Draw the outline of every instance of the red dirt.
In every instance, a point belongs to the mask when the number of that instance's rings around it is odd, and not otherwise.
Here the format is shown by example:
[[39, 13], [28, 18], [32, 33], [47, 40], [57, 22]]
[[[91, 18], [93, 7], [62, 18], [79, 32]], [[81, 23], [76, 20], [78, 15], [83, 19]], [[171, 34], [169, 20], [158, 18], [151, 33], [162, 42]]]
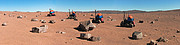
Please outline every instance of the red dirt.
[[[90, 17], [94, 17], [89, 15], [94, 14], [92, 13], [77, 13], [78, 18], [79, 20], [77, 21], [66, 19], [66, 21], [61, 21], [61, 19], [64, 19], [68, 17], [67, 14], [69, 13], [61, 12], [57, 12], [55, 17], [47, 17], [45, 16], [49, 13], [47, 12], [41, 12], [41, 16], [40, 13], [32, 12], [0, 12], [0, 22], [1, 24], [5, 22], [7, 23], [7, 26], [1, 26], [0, 29], [0, 44], [3, 45], [145, 45], [151, 41], [149, 40], [155, 40], [161, 37], [164, 37], [168, 39], [170, 41], [166, 42], [161, 42], [157, 44], [164, 45], [179, 45], [180, 43], [180, 34], [176, 33], [177, 30], [180, 29], [180, 12], [161, 12], [145, 13], [129, 14], [132, 15], [135, 19], [136, 25], [137, 26], [133, 28], [119, 27], [115, 27], [120, 24], [120, 23], [123, 19], [123, 14], [103, 14], [104, 16], [105, 23], [97, 25], [98, 24], [94, 24], [98, 27], [93, 30], [88, 32], [80, 32], [74, 28], [78, 27], [80, 21], [90, 20]], [[48, 25], [48, 29], [46, 33], [32, 33], [30, 32], [32, 27], [43, 25], [44, 24], [39, 21], [33, 22], [30, 20], [33, 18], [42, 19], [47, 21], [52, 20], [56, 20], [56, 22], [55, 24], [45, 23], [45, 25]], [[97, 36], [102, 37], [101, 41], [99, 42], [93, 42], [76, 38], [80, 36], [80, 33], [89, 33], [93, 35], [93, 36]], [[127, 37], [131, 37], [134, 31], [139, 31], [148, 36], [146, 37], [145, 37], [141, 40], [132, 40]], [[108, 18], [106, 17], [111, 16], [112, 18], [118, 20], [116, 21], [107, 21]], [[154, 24], [150, 24], [151, 21], [154, 21], [154, 19], [158, 19], [160, 21], [155, 21], [155, 23]], [[66, 32], [66, 34], [62, 34], [56, 33], [58, 31], [62, 31]], [[22, 19], [18, 19], [17, 16], [20, 16], [18, 15], [22, 15], [23, 17]], [[139, 20], [143, 20], [145, 22], [143, 23], [138, 23]], [[11, 16], [10, 18], [9, 15], [14, 15], [15, 17]], [[7, 15], [2, 15], [5, 13], [7, 13]], [[24, 18], [25, 15], [28, 18]], [[88, 16], [83, 16], [85, 14]], [[37, 18], [36, 15], [39, 15]], [[175, 36], [177, 37], [172, 37]]]

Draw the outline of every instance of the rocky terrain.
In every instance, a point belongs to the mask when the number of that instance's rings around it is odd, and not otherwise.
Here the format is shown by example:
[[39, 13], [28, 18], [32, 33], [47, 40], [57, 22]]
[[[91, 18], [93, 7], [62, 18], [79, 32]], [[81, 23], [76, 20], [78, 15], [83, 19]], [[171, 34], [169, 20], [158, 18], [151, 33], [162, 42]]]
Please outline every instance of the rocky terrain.
[[[94, 17], [94, 13], [81, 13], [77, 13], [77, 17], [78, 21], [75, 21], [71, 19], [66, 19], [68, 16], [68, 12], [55, 12], [56, 16], [49, 17], [45, 16], [49, 13], [47, 12], [17, 12], [1, 11], [0, 14], [0, 24], [4, 24], [0, 27], [0, 45], [146, 45], [152, 40], [156, 40], [160, 38], [161, 37], [168, 39], [166, 42], [158, 42], [159, 45], [179, 45], [180, 43], [180, 33], [177, 31], [180, 30], [180, 11], [166, 11], [142, 13], [134, 13], [129, 15], [132, 15], [134, 17], [135, 21], [136, 27], [131, 28], [123, 27], [119, 27], [120, 24], [123, 19], [124, 14], [103, 14], [105, 23], [102, 23], [98, 24], [94, 23], [95, 26], [96, 24], [96, 28], [90, 31], [86, 32], [82, 32], [75, 29], [79, 24], [79, 22], [89, 20]], [[101, 37], [101, 40], [97, 42], [95, 42], [87, 40], [80, 39], [77, 37], [80, 37], [80, 33], [90, 33], [91, 35]], [[47, 32], [43, 33], [33, 33], [29, 31], [32, 31], [32, 27], [38, 27], [42, 25], [47, 25], [48, 27]], [[134, 31], [142, 32], [143, 36], [143, 38], [139, 40], [133, 40], [128, 37], [131, 37]], [[54, 20], [56, 22], [54, 23], [48, 23], [50, 20]], [[46, 23], [41, 23], [42, 19], [46, 21]], [[144, 21], [143, 23], [139, 23], [140, 20]], [[113, 19], [113, 21], [110, 20]], [[153, 23], [150, 22], [154, 21], [153, 22]], [[33, 18], [33, 22], [32, 20]]]

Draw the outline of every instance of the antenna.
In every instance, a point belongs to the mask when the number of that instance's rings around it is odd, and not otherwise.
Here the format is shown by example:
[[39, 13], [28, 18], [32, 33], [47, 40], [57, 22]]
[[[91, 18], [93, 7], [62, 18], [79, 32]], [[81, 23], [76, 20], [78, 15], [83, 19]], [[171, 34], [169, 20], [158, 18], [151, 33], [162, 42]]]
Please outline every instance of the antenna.
[[129, 15], [130, 11], [129, 13], [128, 11], [128, 17]]
[[125, 11], [123, 11], [124, 15], [123, 19], [125, 20]]
[[70, 8], [69, 10], [69, 16], [70, 14]]
[[95, 17], [96, 15], [96, 8], [95, 10]]

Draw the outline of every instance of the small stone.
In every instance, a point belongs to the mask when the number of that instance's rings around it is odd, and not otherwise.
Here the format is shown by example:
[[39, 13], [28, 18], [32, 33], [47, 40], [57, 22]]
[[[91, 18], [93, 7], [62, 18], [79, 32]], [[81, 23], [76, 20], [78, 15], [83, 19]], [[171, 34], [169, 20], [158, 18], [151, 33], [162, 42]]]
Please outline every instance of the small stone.
[[175, 37], [177, 36], [172, 36]]
[[14, 17], [15, 17], [15, 15], [11, 16]]
[[38, 17], [38, 15], [35, 16]]
[[177, 30], [177, 33], [180, 33], [180, 30]]
[[155, 41], [162, 42], [167, 42], [168, 40], [168, 39], [161, 37]]
[[150, 45], [157, 45], [158, 42], [153, 40], [151, 40], [149, 44]]
[[125, 39], [127, 38], [122, 38]]
[[72, 38], [69, 40], [74, 40]]
[[22, 16], [17, 16], [17, 18], [21, 18], [22, 20]]
[[107, 19], [107, 21], [111, 21], [111, 19]]
[[95, 37], [93, 36], [89, 39], [92, 41], [100, 41], [101, 39], [101, 37]]
[[145, 21], [139, 20], [139, 23], [143, 23]]
[[7, 23], [3, 23], [2, 26], [7, 26]]
[[109, 18], [111, 18], [111, 16], [106, 17]]
[[87, 39], [91, 38], [91, 34], [89, 33], [80, 33], [80, 38]]
[[155, 19], [155, 21], [158, 21], [158, 19]]
[[35, 18], [31, 19], [31, 21], [38, 21], [38, 19], [33, 19]]
[[24, 16], [25, 19], [27, 16]]
[[56, 22], [53, 20], [51, 20], [48, 22], [54, 24]]
[[116, 19], [111, 19], [111, 21], [116, 21]]
[[65, 19], [61, 19], [61, 21], [65, 21]]
[[82, 15], [85, 16], [87, 15]]
[[40, 22], [44, 21], [45, 20], [40, 20]]
[[9, 15], [10, 18], [12, 15]]
[[61, 32], [61, 34], [65, 34], [67, 32]]
[[46, 23], [46, 21], [44, 20], [40, 23]]
[[31, 32], [36, 33], [45, 33], [47, 31], [48, 27], [47, 25], [42, 25], [39, 27], [33, 27]]
[[148, 36], [144, 34], [143, 37], [147, 37]]
[[3, 14], [6, 15], [6, 13]]
[[93, 14], [90, 15], [93, 16]]
[[65, 43], [67, 43], [66, 41]]
[[157, 29], [155, 29], [155, 31], [160, 31]]
[[134, 33], [133, 31], [132, 37], [133, 39], [138, 40], [143, 38], [143, 36], [142, 32], [139, 32], [135, 31]]
[[65, 34], [66, 32], [59, 31], [55, 32], [58, 33]]
[[158, 18], [160, 18], [159, 16]]
[[156, 22], [152, 21], [151, 24], [154, 24]]
[[57, 31], [56, 33], [61, 33], [61, 31]]

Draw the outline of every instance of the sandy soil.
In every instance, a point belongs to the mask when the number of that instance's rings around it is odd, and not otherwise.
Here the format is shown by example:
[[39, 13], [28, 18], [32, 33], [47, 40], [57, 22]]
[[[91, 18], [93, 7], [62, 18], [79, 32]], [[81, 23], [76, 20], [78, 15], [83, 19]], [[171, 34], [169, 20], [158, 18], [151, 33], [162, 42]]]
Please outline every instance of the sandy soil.
[[[73, 28], [79, 27], [78, 26], [80, 21], [90, 20], [90, 17], [94, 17], [89, 15], [94, 14], [92, 13], [77, 13], [78, 19], [80, 20], [76, 21], [68, 19], [64, 20], [66, 21], [61, 21], [61, 19], [64, 19], [68, 17], [68, 13], [63, 12], [59, 12], [55, 14], [58, 16], [52, 17], [47, 17], [45, 16], [49, 13], [47, 12], [41, 12], [41, 14], [36, 12], [13, 12], [3, 11], [5, 12], [0, 12], [0, 24], [5, 23], [9, 24], [6, 26], [1, 26], [0, 29], [0, 45], [145, 45], [151, 41], [149, 40], [155, 40], [161, 37], [164, 37], [168, 39], [170, 41], [166, 42], [161, 42], [157, 44], [164, 45], [179, 45], [180, 43], [180, 33], [176, 33], [176, 32], [179, 28], [180, 31], [180, 12], [159, 12], [145, 13], [129, 14], [131, 15], [135, 18], [136, 26], [137, 27], [131, 28], [121, 27], [117, 27], [123, 19], [123, 14], [103, 14], [104, 16], [105, 23], [97, 25], [98, 24], [94, 24], [98, 27], [93, 30], [88, 32], [81, 32]], [[93, 35], [93, 36], [97, 36], [102, 37], [101, 41], [99, 42], [93, 42], [85, 40], [80, 39], [76, 38], [80, 36], [80, 33], [89, 33]], [[32, 27], [40, 26], [41, 25], [45, 25], [43, 24], [48, 25], [48, 31], [45, 33], [32, 33], [30, 32]], [[132, 40], [127, 37], [132, 37], [132, 33], [135, 31], [139, 31], [148, 36], [143, 38], [142, 40]], [[51, 20], [55, 20], [56, 22], [55, 24], [45, 23], [41, 23], [40, 21], [32, 22], [31, 20], [32, 18], [36, 18], [40, 20], [42, 19], [47, 21]], [[107, 21], [108, 18], [106, 17], [110, 16], [114, 19], [116, 19], [116, 21]], [[154, 24], [150, 24], [151, 21], [154, 21], [154, 19], [158, 19]], [[64, 34], [56, 33], [58, 31], [62, 31], [67, 33]], [[21, 15], [24, 17], [21, 19], [19, 19], [16, 17], [20, 15]], [[145, 22], [143, 23], [138, 23], [139, 20], [143, 20]], [[3, 15], [5, 13], [8, 15]], [[86, 16], [82, 16], [85, 14], [86, 14]], [[27, 16], [26, 19], [24, 16]], [[38, 17], [35, 16], [38, 15]]]

